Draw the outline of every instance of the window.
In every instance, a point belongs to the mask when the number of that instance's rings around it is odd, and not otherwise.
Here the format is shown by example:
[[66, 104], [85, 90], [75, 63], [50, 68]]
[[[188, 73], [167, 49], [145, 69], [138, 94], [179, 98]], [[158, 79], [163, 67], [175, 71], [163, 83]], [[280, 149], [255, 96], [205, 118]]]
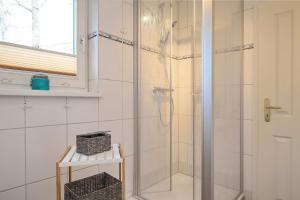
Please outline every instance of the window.
[[[86, 60], [84, 43], [86, 32], [86, 0], [0, 0], [0, 68], [1, 72], [0, 79], [6, 76], [13, 80], [13, 74], [23, 75], [28, 77], [37, 72], [47, 73], [53, 79], [52, 86], [67, 86], [82, 87], [82, 83], [73, 84], [78, 80], [83, 80], [86, 64]], [[19, 80], [11, 81], [17, 84], [26, 84]]]

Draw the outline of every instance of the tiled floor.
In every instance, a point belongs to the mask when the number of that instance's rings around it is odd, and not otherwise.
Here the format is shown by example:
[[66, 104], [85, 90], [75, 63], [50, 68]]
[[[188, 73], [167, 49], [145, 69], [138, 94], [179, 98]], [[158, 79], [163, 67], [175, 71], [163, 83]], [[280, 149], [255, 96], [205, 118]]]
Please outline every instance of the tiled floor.
[[[173, 187], [171, 192], [166, 190], [165, 188], [167, 188], [169, 184], [169, 180], [166, 180], [159, 183], [155, 185], [143, 192], [143, 197], [149, 200], [192, 200], [193, 198], [193, 179], [192, 177], [181, 174], [177, 174], [173, 176]], [[238, 193], [238, 191], [236, 191], [217, 185], [215, 187], [215, 199], [218, 200], [231, 200], [235, 199]], [[129, 200], [134, 200], [134, 198], [133, 198]]]

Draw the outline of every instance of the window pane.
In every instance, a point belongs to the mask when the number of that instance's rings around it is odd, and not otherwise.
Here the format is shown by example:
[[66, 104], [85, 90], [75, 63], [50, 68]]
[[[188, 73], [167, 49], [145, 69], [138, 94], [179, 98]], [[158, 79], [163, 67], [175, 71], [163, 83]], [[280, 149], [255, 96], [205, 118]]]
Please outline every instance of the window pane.
[[0, 41], [23, 45], [36, 48], [37, 48], [70, 54], [75, 54], [76, 50], [75, 51], [74, 32], [75, 28], [74, 17], [75, 16], [74, 9], [74, 0], [0, 0]]

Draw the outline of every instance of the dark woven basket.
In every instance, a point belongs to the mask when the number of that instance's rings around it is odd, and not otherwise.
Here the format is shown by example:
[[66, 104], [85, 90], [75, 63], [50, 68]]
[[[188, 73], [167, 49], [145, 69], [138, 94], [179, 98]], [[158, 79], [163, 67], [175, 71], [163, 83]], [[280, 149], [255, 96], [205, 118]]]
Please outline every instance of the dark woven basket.
[[67, 200], [122, 200], [122, 189], [121, 182], [117, 179], [106, 173], [101, 173], [96, 175], [86, 178], [65, 184], [64, 189], [64, 199]]
[[80, 135], [77, 135], [76, 140], [76, 152], [79, 153], [87, 155], [91, 155], [95, 154], [100, 153], [111, 150], [111, 135], [107, 133], [110, 131], [103, 132], [102, 130], [102, 132], [98, 132]]

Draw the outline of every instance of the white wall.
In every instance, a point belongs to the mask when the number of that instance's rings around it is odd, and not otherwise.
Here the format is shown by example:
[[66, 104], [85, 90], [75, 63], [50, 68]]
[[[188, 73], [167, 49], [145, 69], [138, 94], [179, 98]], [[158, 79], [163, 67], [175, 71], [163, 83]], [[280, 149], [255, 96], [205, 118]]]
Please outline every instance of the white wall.
[[[124, 144], [126, 159], [126, 187], [127, 195], [131, 194], [133, 187], [133, 74], [133, 48], [129, 46], [105, 39], [99, 39], [100, 50], [100, 79], [99, 86], [103, 94], [102, 98], [77, 98], [55, 97], [0, 97], [0, 157], [1, 161], [0, 168], [0, 200], [34, 200], [38, 199], [49, 200], [55, 200], [55, 163], [68, 146], [75, 143], [75, 135], [100, 130], [111, 130], [112, 142]], [[132, 13], [133, 5], [131, 0], [101, 0], [100, 9], [100, 29], [119, 36], [121, 29], [126, 29], [128, 33], [122, 36], [132, 40], [132, 30], [133, 18]], [[80, 178], [103, 171], [107, 171], [117, 176], [117, 166], [94, 166], [85, 168], [75, 168], [74, 178]], [[65, 171], [63, 171], [63, 179], [66, 180]]]

